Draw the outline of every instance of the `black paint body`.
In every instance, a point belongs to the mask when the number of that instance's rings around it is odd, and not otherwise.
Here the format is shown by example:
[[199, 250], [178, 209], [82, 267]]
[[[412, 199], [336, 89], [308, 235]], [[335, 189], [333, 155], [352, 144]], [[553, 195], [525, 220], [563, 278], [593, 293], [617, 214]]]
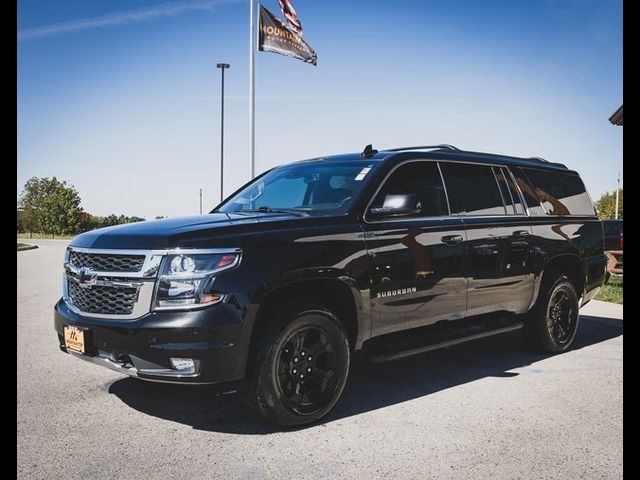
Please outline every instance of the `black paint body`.
[[[189, 357], [201, 360], [200, 375], [180, 381], [199, 383], [219, 383], [240, 380], [244, 375], [258, 322], [270, 322], [261, 312], [272, 297], [281, 302], [296, 301], [302, 293], [321, 302], [325, 294], [335, 298], [337, 292], [354, 318], [349, 319], [352, 346], [357, 350], [374, 337], [444, 321], [454, 324], [458, 319], [490, 312], [525, 313], [535, 304], [543, 274], [549, 265], [573, 264], [582, 304], [594, 297], [604, 279], [605, 263], [602, 226], [596, 217], [508, 215], [500, 217], [464, 216], [382, 221], [368, 221], [365, 214], [372, 197], [389, 173], [402, 162], [420, 160], [434, 161], [473, 162], [511, 167], [530, 166], [567, 171], [563, 167], [511, 157], [465, 152], [438, 151], [394, 153], [382, 152], [363, 160], [363, 164], [376, 162], [376, 168], [347, 213], [338, 217], [300, 217], [282, 213], [257, 213], [253, 216], [215, 213], [202, 216], [152, 221], [97, 230], [77, 236], [71, 246], [100, 249], [241, 248], [244, 256], [239, 267], [221, 274], [216, 280], [216, 288], [227, 293], [224, 303], [189, 312], [153, 312], [131, 321], [86, 318], [69, 310], [62, 299], [55, 307], [55, 326], [62, 347], [63, 325], [76, 325], [90, 328], [94, 347], [115, 353], [124, 352], [168, 367], [168, 357]], [[359, 159], [357, 154], [326, 158], [334, 161]], [[443, 238], [463, 237], [457, 244], [446, 244]]]

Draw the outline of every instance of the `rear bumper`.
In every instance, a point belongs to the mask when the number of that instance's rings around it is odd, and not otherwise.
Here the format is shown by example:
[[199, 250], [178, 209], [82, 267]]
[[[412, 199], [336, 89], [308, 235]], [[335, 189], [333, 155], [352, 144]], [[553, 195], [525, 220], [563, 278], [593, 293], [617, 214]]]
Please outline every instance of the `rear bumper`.
[[[225, 303], [197, 311], [181, 312], [152, 312], [136, 320], [112, 320], [84, 317], [70, 310], [64, 301], [60, 300], [54, 308], [54, 324], [58, 337], [60, 349], [76, 357], [121, 373], [146, 380], [171, 383], [212, 384], [236, 382], [244, 377], [249, 341], [244, 332], [245, 323], [242, 319], [242, 311], [235, 306]], [[86, 329], [85, 344], [86, 355], [66, 348], [64, 344], [64, 326], [73, 326]], [[194, 368], [187, 370], [177, 370], [171, 363], [172, 358], [193, 360]]]

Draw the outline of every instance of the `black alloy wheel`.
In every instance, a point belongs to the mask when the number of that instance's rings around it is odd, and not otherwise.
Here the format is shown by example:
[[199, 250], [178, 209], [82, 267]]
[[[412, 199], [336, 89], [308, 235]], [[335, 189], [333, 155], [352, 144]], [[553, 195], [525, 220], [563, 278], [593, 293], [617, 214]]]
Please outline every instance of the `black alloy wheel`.
[[295, 412], [306, 415], [314, 413], [326, 405], [328, 398], [333, 394], [338, 378], [336, 374], [336, 347], [330, 335], [320, 328], [313, 326], [302, 328], [291, 333], [285, 341], [278, 356], [276, 365], [277, 373], [277, 385], [284, 402]]
[[555, 291], [550, 301], [547, 316], [547, 326], [551, 336], [559, 346], [563, 346], [569, 342], [573, 337], [577, 315], [574, 315], [573, 306], [567, 291], [560, 289]]
[[274, 312], [264, 321], [262, 329], [256, 335], [257, 340], [241, 391], [246, 404], [253, 413], [270, 423], [283, 426], [295, 426], [313, 423], [327, 414], [339, 400], [346, 383], [350, 365], [350, 345], [344, 326], [333, 312], [328, 309], [314, 305], [303, 305]]
[[529, 313], [523, 330], [523, 334], [528, 343], [537, 350], [555, 353], [567, 350], [571, 345], [576, 335], [579, 322], [579, 298], [574, 285], [566, 275], [560, 275], [555, 278], [544, 280], [535, 305]]

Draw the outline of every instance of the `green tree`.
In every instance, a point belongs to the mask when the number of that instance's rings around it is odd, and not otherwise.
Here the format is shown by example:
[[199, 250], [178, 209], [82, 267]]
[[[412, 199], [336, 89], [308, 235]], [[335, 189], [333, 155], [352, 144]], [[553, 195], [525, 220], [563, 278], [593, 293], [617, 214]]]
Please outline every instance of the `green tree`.
[[141, 217], [134, 216], [130, 217], [122, 214], [118, 216], [111, 214], [103, 219], [101, 226], [104, 227], [123, 224], [132, 223], [143, 221], [145, 221], [145, 219]]
[[43, 198], [45, 197], [44, 184], [40, 178], [32, 177], [26, 182], [20, 198], [19, 205], [23, 210], [22, 221], [23, 228], [31, 233], [39, 231], [39, 220]]
[[[616, 195], [615, 191], [604, 193], [596, 202], [596, 209], [598, 213], [599, 218], [603, 220], [606, 219], [615, 219], [615, 199]], [[623, 189], [620, 189], [619, 196], [619, 218], [622, 219], [623, 217]]]
[[96, 229], [102, 226], [104, 221], [104, 217], [87, 214], [82, 216], [81, 231], [84, 232]]
[[56, 177], [50, 178], [43, 178], [33, 177], [26, 182], [20, 198], [20, 204], [23, 211], [23, 227], [30, 232], [39, 232], [56, 235], [71, 235], [79, 232], [81, 227], [81, 217], [80, 196], [73, 186], [64, 181], [60, 182]]
[[106, 227], [116, 225], [120, 224], [119, 223], [119, 217], [114, 214], [110, 214], [104, 218], [103, 222], [101, 226]]

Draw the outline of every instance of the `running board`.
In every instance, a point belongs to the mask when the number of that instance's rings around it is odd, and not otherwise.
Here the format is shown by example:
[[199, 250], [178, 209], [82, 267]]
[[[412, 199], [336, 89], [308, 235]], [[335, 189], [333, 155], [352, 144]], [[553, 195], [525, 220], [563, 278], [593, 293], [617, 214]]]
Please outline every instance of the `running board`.
[[501, 334], [515, 331], [520, 329], [525, 325], [520, 322], [515, 324], [466, 336], [460, 337], [438, 343], [432, 344], [404, 350], [399, 350], [388, 352], [382, 352], [369, 356], [368, 360], [373, 363], [381, 363], [398, 359], [435, 350], [449, 347], [466, 342]]

